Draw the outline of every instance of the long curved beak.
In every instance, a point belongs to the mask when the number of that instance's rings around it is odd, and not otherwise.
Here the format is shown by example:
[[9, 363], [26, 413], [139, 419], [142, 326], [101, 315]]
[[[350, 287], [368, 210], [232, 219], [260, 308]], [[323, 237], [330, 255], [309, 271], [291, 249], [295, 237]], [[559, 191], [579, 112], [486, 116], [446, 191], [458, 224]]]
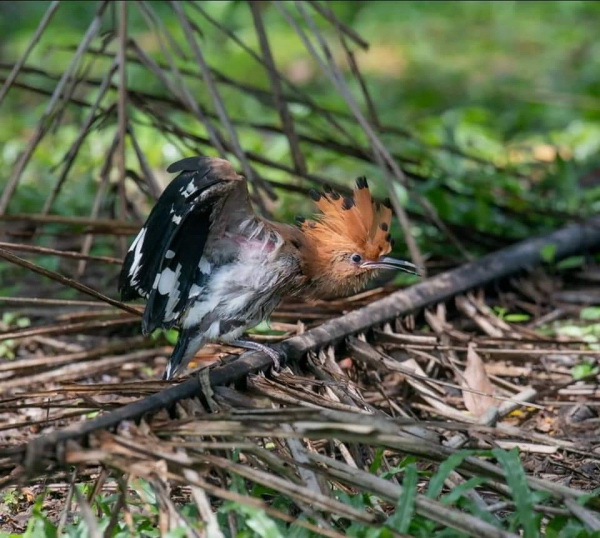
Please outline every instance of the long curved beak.
[[360, 266], [370, 269], [381, 269], [398, 270], [412, 274], [418, 275], [418, 267], [412, 263], [404, 260], [400, 260], [384, 256], [375, 261], [366, 261]]

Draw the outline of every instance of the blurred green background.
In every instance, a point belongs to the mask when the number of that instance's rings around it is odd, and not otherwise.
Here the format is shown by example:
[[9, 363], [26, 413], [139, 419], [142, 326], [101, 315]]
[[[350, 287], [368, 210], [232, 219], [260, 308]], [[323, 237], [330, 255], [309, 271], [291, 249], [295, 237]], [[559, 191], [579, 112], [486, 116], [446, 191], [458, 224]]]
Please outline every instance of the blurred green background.
[[[596, 2], [351, 2], [328, 3], [339, 19], [369, 43], [368, 51], [352, 46], [379, 115], [381, 136], [412, 179], [411, 189], [425, 196], [443, 218], [476, 254], [589, 215], [600, 207], [600, 4]], [[348, 114], [348, 108], [279, 11], [266, 3], [261, 8], [277, 66], [293, 85], [327, 110]], [[44, 71], [28, 73], [18, 80], [50, 91], [63, 72], [99, 4], [95, 2], [70, 2], [62, 4], [26, 64]], [[51, 131], [39, 145], [9, 206], [9, 212], [39, 212], [66, 152], [82, 126], [85, 109], [68, 105], [59, 127]], [[116, 114], [98, 123], [84, 144], [51, 213], [87, 216], [98, 185], [98, 173], [114, 135]], [[254, 96], [222, 84], [222, 94], [229, 114], [238, 124], [243, 149], [291, 167], [289, 148], [284, 136], [246, 124], [280, 125], [276, 111]], [[14, 86], [0, 107], [0, 185], [5, 182], [44, 111], [49, 96]], [[184, 7], [202, 34], [199, 42], [210, 66], [237, 82], [271, 91], [266, 71], [243, 49], [190, 5]], [[25, 49], [49, 2], [5, 3], [0, 3], [1, 75], [4, 80], [12, 64]], [[349, 185], [357, 175], [368, 175], [379, 194], [385, 195], [381, 171], [371, 163], [314, 144], [302, 143], [310, 172]], [[162, 185], [171, 178], [163, 171], [169, 163], [195, 149], [163, 135], [136, 106], [128, 108], [142, 149]], [[246, 2], [223, 1], [198, 3], [207, 14], [254, 50], [260, 51], [250, 11]], [[456, 257], [458, 253], [438, 230], [424, 218], [422, 208], [400, 187], [398, 193], [415, 218], [414, 233], [426, 255]], [[160, 62], [165, 60], [158, 38], [136, 3], [128, 3], [129, 34], [145, 52]], [[290, 107], [302, 135], [336, 140], [338, 135], [319, 113], [297, 102]], [[176, 17], [168, 2], [151, 2], [152, 8], [188, 58], [177, 58], [180, 67], [198, 70]], [[169, 98], [168, 89], [147, 70], [130, 62], [128, 88]], [[334, 27], [323, 18], [316, 17], [319, 29], [327, 39], [359, 102], [364, 105], [357, 82], [352, 76]], [[281, 218], [312, 210], [300, 194], [279, 190], [280, 202], [269, 207]], [[165, 113], [196, 136], [205, 137], [207, 132], [197, 120], [165, 105]], [[116, 43], [107, 42], [118, 15], [114, 2], [105, 13], [102, 30], [108, 52], [115, 53]], [[90, 57], [85, 65], [90, 77], [103, 77], [111, 59]], [[276, 182], [298, 182], [291, 173], [256, 164], [257, 170]], [[207, 90], [198, 79], [188, 79], [194, 98], [212, 108]], [[367, 142], [360, 128], [352, 118], [341, 120], [367, 148]], [[92, 102], [97, 86], [75, 92], [81, 98]], [[136, 169], [134, 151], [128, 146], [128, 162]], [[107, 203], [103, 216], [115, 216]], [[215, 154], [210, 148], [197, 146], [203, 152]], [[116, 91], [105, 102], [115, 102]]]

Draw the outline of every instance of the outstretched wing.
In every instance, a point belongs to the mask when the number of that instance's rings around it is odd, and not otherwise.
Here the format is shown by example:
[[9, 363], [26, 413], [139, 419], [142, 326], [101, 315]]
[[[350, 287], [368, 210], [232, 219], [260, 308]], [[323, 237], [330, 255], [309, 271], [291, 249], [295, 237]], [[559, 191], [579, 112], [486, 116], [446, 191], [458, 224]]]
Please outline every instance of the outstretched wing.
[[246, 183], [243, 177], [237, 174], [228, 161], [206, 157], [190, 157], [173, 164], [168, 168], [168, 172], [182, 172], [165, 189], [131, 246], [125, 258], [119, 280], [119, 290], [124, 301], [142, 297], [147, 299], [142, 326], [145, 334], [158, 327], [169, 328], [177, 322], [208, 276], [207, 263], [203, 263], [203, 254], [212, 229], [213, 222], [226, 201], [233, 192], [243, 202], [238, 209], [253, 215], [249, 202]]

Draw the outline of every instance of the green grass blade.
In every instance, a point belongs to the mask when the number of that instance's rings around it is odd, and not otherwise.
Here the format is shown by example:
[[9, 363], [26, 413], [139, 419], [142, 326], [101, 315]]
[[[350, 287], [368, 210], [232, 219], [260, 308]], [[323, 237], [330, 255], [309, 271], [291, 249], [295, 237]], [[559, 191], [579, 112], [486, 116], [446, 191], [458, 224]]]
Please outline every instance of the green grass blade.
[[465, 450], [461, 450], [453, 454], [440, 464], [438, 471], [430, 480], [426, 495], [432, 499], [437, 497], [441, 492], [445, 481], [451, 473], [453, 471], [462, 463], [464, 459], [472, 455], [472, 451]]
[[403, 483], [403, 491], [397, 503], [395, 513], [386, 521], [386, 526], [398, 532], [403, 533], [407, 532], [414, 515], [415, 500], [417, 493], [418, 472], [415, 464], [411, 464], [406, 467]]
[[524, 538], [536, 538], [540, 536], [536, 514], [534, 511], [534, 503], [533, 494], [528, 485], [526, 480], [526, 476], [518, 454], [518, 450], [515, 448], [510, 451], [499, 449], [495, 449], [491, 452], [505, 470], [507, 477], [507, 482], [512, 494], [513, 499], [515, 503], [517, 516], [522, 526]]
[[439, 501], [446, 505], [451, 505], [455, 503], [468, 491], [475, 488], [480, 486], [486, 482], [486, 479], [482, 477], [473, 477], [460, 484], [455, 487], [448, 493], [442, 497]]

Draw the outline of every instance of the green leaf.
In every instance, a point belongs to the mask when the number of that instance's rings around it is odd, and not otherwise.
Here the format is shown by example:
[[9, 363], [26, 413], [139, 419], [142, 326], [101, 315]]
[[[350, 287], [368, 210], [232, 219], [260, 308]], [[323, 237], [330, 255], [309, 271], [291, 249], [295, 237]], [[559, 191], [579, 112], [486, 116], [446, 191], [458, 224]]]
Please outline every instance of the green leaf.
[[579, 338], [579, 339], [583, 337], [585, 333], [585, 328], [575, 325], [566, 325], [561, 327], [557, 328], [556, 332], [558, 334], [575, 338]]
[[584, 265], [585, 261], [585, 256], [572, 256], [560, 261], [556, 266], [559, 269], [572, 269], [580, 267]]
[[161, 329], [155, 329], [151, 334], [151, 338], [155, 341], [163, 337], [170, 345], [176, 345], [179, 337], [179, 331], [176, 329], [171, 329], [167, 330]]
[[401, 460], [397, 466], [390, 467], [390, 469], [380, 474], [382, 478], [388, 479], [394, 476], [399, 473], [404, 472], [407, 467], [412, 464], [416, 463], [419, 460], [414, 456], [406, 456]]
[[31, 322], [29, 318], [25, 317], [20, 317], [16, 319], [16, 323], [17, 327], [22, 328], [26, 328], [30, 326]]
[[495, 306], [494, 305], [493, 310], [497, 315], [500, 319], [504, 319], [507, 313], [507, 309], [504, 307], [499, 306]]
[[596, 510], [600, 509], [600, 488], [596, 488], [596, 489], [581, 495], [576, 499], [578, 503], [583, 506], [587, 505], [591, 508]]
[[392, 182], [392, 186], [402, 206], [407, 206], [409, 199], [407, 190], [404, 186], [397, 182]]
[[532, 318], [529, 314], [519, 313], [516, 313], [512, 314], [507, 314], [504, 318], [505, 321], [512, 322], [524, 322], [528, 321]]
[[441, 492], [445, 481], [448, 477], [465, 459], [473, 454], [472, 451], [465, 450], [461, 450], [453, 454], [440, 464], [438, 471], [430, 480], [426, 496], [433, 499], [437, 497]]
[[577, 365], [576, 365], [571, 368], [571, 374], [573, 379], [577, 380], [585, 378], [591, 376], [595, 375], [599, 372], [599, 368], [592, 363], [588, 362], [583, 362]]
[[458, 501], [466, 492], [479, 486], [487, 482], [487, 480], [482, 477], [476, 476], [469, 479], [455, 487], [448, 493], [440, 498], [441, 502], [446, 505], [451, 505]]
[[406, 533], [414, 516], [414, 508], [417, 492], [418, 473], [416, 465], [412, 464], [406, 467], [403, 483], [403, 490], [398, 500], [394, 514], [387, 519], [386, 526], [400, 533]]
[[189, 536], [188, 532], [190, 529], [183, 526], [181, 526], [173, 529], [167, 532], [164, 536], [164, 538], [184, 538], [187, 536]]
[[179, 331], [175, 329], [170, 329], [166, 331], [165, 332], [165, 337], [168, 342], [172, 345], [176, 345], [179, 337]]
[[543, 261], [547, 263], [554, 263], [557, 248], [555, 244], [550, 243], [543, 246], [540, 250], [540, 254]]
[[251, 529], [261, 538], [283, 538], [275, 521], [268, 516], [265, 511], [259, 508], [241, 504], [236, 502], [230, 504], [230, 508], [245, 517], [245, 524]]
[[246, 524], [262, 538], [284, 538], [273, 519], [269, 518], [264, 511], [261, 511], [246, 520]]
[[285, 334], [285, 331], [277, 330], [273, 329], [270, 325], [269, 320], [264, 320], [257, 325], [253, 328], [246, 331], [250, 334], [259, 334], [276, 335], [280, 335]]
[[379, 470], [382, 464], [383, 460], [383, 456], [384, 450], [382, 447], [378, 447], [375, 452], [375, 455], [371, 464], [369, 468], [369, 472], [374, 474], [375, 473]]
[[600, 307], [596, 306], [588, 307], [582, 309], [580, 313], [580, 320], [589, 320], [591, 321], [600, 320]]
[[526, 476], [520, 460], [517, 448], [508, 451], [501, 449], [493, 449], [492, 453], [505, 470], [508, 484], [515, 504], [517, 517], [523, 529], [523, 534], [524, 538], [538, 538], [540, 534], [536, 514], [534, 511], [534, 500], [533, 495], [527, 483]]

